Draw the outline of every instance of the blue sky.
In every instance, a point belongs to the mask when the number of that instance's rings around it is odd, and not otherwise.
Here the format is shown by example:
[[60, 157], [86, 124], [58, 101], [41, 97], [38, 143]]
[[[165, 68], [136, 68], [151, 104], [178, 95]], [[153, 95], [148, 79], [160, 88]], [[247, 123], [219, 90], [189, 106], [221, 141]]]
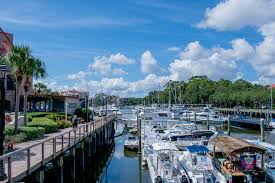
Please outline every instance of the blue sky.
[[2, 8], [0, 14], [0, 25], [6, 31], [14, 34], [14, 44], [27, 44], [32, 48], [34, 56], [40, 57], [46, 64], [48, 71], [48, 76], [43, 82], [54, 89], [61, 90], [73, 88], [84, 90], [89, 90], [91, 94], [98, 92], [102, 83], [105, 92], [125, 96], [142, 96], [151, 90], [159, 87], [169, 80], [186, 80], [193, 75], [205, 74], [216, 80], [222, 78], [233, 80], [241, 78], [257, 83], [269, 84], [275, 81], [275, 53], [275, 34], [273, 28], [275, 29], [275, 4], [273, 0], [244, 0], [240, 1], [236, 0], [221, 1], [217, 0], [202, 0], [198, 1], [186, 0], [172, 0], [168, 1], [152, 0], [135, 1], [131, 0], [111, 1], [72, 1], [66, 0], [57, 1], [41, 0], [15, 1], [1, 1]]

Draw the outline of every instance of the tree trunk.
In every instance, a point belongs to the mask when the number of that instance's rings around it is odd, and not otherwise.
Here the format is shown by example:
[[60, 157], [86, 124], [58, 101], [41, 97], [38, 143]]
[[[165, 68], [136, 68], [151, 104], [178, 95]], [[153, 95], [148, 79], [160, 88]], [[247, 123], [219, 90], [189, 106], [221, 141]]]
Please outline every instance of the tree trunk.
[[24, 125], [26, 126], [28, 121], [27, 116], [27, 98], [28, 94], [26, 93], [29, 92], [25, 90], [24, 93]]
[[16, 94], [15, 109], [15, 124], [14, 122], [15, 128], [15, 133], [19, 132], [18, 131], [18, 115], [19, 111], [20, 97], [20, 86], [21, 84], [17, 82], [16, 83]]

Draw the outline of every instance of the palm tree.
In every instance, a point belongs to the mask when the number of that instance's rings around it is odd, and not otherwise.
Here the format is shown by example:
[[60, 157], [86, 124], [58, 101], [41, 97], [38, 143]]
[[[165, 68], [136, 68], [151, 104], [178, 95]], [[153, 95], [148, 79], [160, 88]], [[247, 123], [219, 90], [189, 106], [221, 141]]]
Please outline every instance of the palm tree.
[[[31, 49], [27, 46], [21, 45], [23, 46], [14, 46], [11, 51], [7, 56], [6, 59], [6, 63], [11, 69], [13, 75], [14, 75], [16, 82], [16, 91], [15, 112], [15, 132], [18, 132], [18, 116], [19, 110], [20, 94], [20, 90], [23, 79], [25, 78], [26, 88], [29, 83], [30, 83], [29, 78], [33, 73], [35, 77], [36, 76], [45, 75], [45, 72], [44, 74], [40, 74], [45, 67], [44, 68], [44, 63], [42, 62], [39, 63], [31, 54]], [[34, 70], [33, 70], [29, 68], [34, 68]], [[42, 70], [40, 69], [43, 68]], [[25, 90], [25, 85], [24, 88]]]
[[27, 122], [27, 101], [28, 93], [32, 83], [31, 84], [30, 78], [33, 77], [37, 79], [40, 78], [44, 78], [46, 75], [46, 71], [45, 64], [40, 59], [32, 57], [30, 57], [24, 64], [23, 71], [24, 75], [26, 78], [23, 86], [24, 90], [24, 123], [26, 126]]
[[45, 93], [43, 92], [47, 90], [47, 86], [44, 84], [40, 82], [39, 82], [35, 84], [34, 83], [34, 88], [35, 92], [40, 93], [38, 94], [43, 93]]

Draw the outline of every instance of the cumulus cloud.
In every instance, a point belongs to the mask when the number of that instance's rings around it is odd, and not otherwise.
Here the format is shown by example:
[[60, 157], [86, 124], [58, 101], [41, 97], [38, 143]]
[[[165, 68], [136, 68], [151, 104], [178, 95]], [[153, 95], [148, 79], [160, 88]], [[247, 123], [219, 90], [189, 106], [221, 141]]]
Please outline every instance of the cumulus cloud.
[[135, 81], [130, 82], [121, 77], [113, 78], [103, 78], [99, 81], [95, 80], [91, 80], [89, 81], [83, 80], [77, 83], [72, 87], [78, 90], [82, 90], [84, 88], [90, 88], [90, 94], [94, 94], [101, 91], [101, 84], [103, 87], [104, 92], [115, 95], [118, 95], [122, 97], [129, 96], [142, 96], [149, 92], [149, 91], [158, 89], [159, 85], [164, 85], [167, 81], [168, 83], [169, 77], [167, 76], [158, 76], [154, 74], [149, 74], [143, 79]]
[[94, 57], [93, 63], [89, 64], [89, 68], [96, 74], [98, 74], [106, 76], [110, 74], [126, 74], [126, 71], [124, 71], [120, 68], [121, 69], [113, 69], [113, 64], [120, 65], [125, 65], [134, 64], [135, 62], [135, 60], [131, 59], [124, 55], [119, 53], [115, 54], [111, 54], [110, 56], [100, 56]]
[[243, 39], [236, 39], [231, 42], [232, 48], [230, 49], [226, 49], [218, 47], [214, 47], [210, 49], [207, 49], [200, 45], [201, 44], [197, 41], [189, 43], [184, 50], [180, 54], [180, 58], [175, 60], [174, 62], [170, 63], [169, 70], [171, 74], [171, 79], [176, 80], [185, 80], [195, 75], [206, 75], [212, 79], [216, 80], [222, 78], [228, 79], [232, 79], [236, 77], [236, 73], [239, 71], [237, 61], [249, 58], [253, 52], [253, 48]]
[[129, 73], [124, 70], [120, 68], [114, 68], [113, 70], [113, 74], [116, 75], [126, 75]]
[[90, 74], [88, 72], [80, 71], [78, 73], [74, 74], [70, 74], [66, 77], [70, 80], [80, 80], [84, 78], [88, 75]]
[[205, 13], [205, 18], [200, 22], [196, 25], [200, 28], [213, 28], [219, 30], [234, 30], [242, 28], [248, 26], [260, 26], [264, 24], [269, 23], [272, 21], [275, 21], [275, 0], [225, 0], [217, 4], [214, 8], [210, 9], [208, 8]]
[[173, 46], [166, 49], [169, 51], [172, 52], [177, 52], [181, 51], [181, 48], [176, 46]]
[[141, 57], [141, 62], [140, 69], [141, 67], [141, 72], [145, 74], [149, 74], [162, 72], [165, 70], [159, 66], [157, 60], [153, 57], [152, 53], [148, 50], [144, 52]]

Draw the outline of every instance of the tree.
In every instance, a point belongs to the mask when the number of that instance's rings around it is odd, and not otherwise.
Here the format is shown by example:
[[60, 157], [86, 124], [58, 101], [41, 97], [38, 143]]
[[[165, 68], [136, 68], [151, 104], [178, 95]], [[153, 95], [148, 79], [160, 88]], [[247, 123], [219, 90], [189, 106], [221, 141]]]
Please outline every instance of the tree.
[[39, 82], [35, 84], [34, 85], [34, 91], [40, 94], [41, 93], [43, 93], [48, 90], [47, 86], [44, 84], [40, 82]]
[[24, 123], [26, 126], [27, 122], [27, 101], [28, 93], [32, 83], [31, 84], [30, 78], [33, 77], [37, 79], [40, 78], [44, 78], [46, 75], [46, 71], [45, 64], [41, 60], [30, 55], [29, 59], [26, 59], [24, 65], [23, 69], [23, 73], [25, 77], [25, 80], [23, 88], [24, 88]]
[[19, 109], [20, 95], [20, 91], [21, 85], [24, 75], [24, 65], [25, 61], [29, 59], [30, 55], [30, 48], [26, 46], [14, 46], [11, 51], [6, 58], [6, 63], [11, 69], [13, 75], [14, 75], [16, 83], [16, 91], [15, 110], [15, 131], [17, 134], [18, 130], [18, 117]]

